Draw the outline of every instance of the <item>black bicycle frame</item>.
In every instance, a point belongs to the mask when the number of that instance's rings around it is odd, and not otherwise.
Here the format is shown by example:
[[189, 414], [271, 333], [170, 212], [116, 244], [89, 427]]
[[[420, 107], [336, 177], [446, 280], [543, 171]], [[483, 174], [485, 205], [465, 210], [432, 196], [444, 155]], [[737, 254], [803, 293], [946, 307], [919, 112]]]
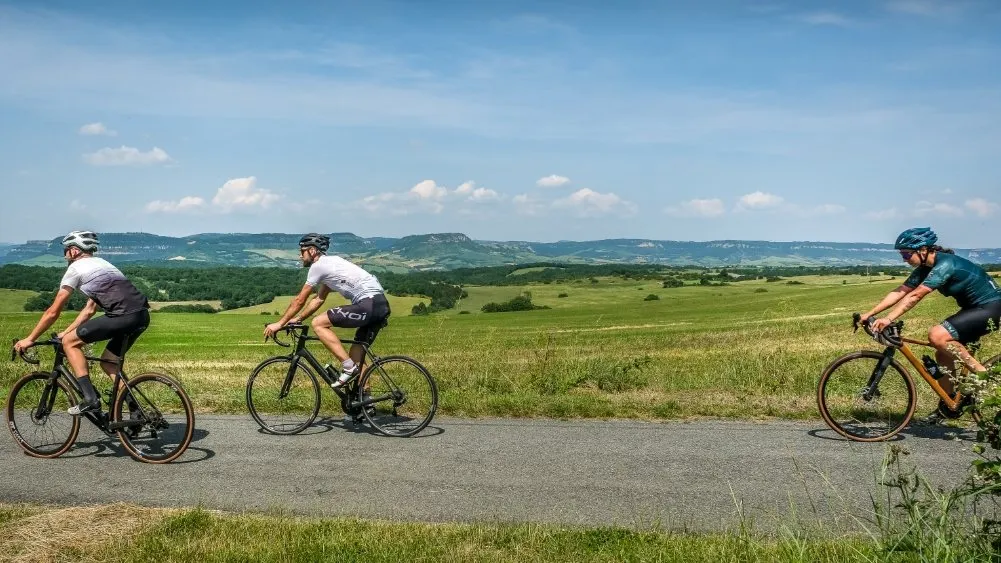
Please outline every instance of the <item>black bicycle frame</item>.
[[[290, 392], [295, 371], [299, 364], [300, 360], [304, 359], [339, 397], [344, 405], [351, 409], [361, 409], [371, 404], [394, 398], [392, 393], [377, 397], [372, 397], [359, 401], [352, 401], [351, 395], [356, 393], [345, 392], [342, 387], [333, 387], [335, 381], [306, 346], [307, 341], [321, 341], [318, 337], [307, 335], [308, 328], [302, 325], [301, 332], [297, 337], [294, 351], [289, 355], [290, 365], [279, 394], [279, 399], [284, 399]], [[378, 358], [372, 353], [367, 343], [349, 339], [341, 339], [342, 343], [352, 345], [361, 345], [364, 351], [363, 357], [370, 361], [370, 366], [374, 365]]]
[[[54, 406], [57, 388], [57, 382], [61, 377], [79, 396], [84, 395], [76, 377], [65, 368], [66, 355], [61, 343], [49, 342], [55, 350], [55, 356], [51, 373], [49, 380], [50, 384], [43, 390], [35, 416], [39, 418], [50, 415]], [[127, 421], [109, 422], [109, 414], [102, 410], [98, 413], [86, 412], [82, 415], [103, 431], [110, 433], [121, 429], [133, 427], [142, 424], [131, 420]], [[112, 393], [116, 392], [123, 382], [129, 394], [135, 392], [128, 379], [121, 370], [122, 361], [85, 356], [87, 360], [114, 364], [120, 366], [113, 380]], [[138, 395], [148, 402], [150, 401], [139, 390]], [[140, 410], [144, 416], [148, 416], [140, 404]]]

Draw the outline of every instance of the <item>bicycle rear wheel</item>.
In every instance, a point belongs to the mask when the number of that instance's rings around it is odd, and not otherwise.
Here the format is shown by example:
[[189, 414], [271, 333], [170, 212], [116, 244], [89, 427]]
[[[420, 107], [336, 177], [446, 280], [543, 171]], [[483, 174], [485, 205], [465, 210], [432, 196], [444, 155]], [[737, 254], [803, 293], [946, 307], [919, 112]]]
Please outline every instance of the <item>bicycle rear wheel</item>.
[[28, 455], [41, 458], [55, 458], [68, 451], [75, 441], [79, 431], [80, 424], [79, 417], [71, 415], [67, 412], [68, 408], [77, 403], [75, 395], [61, 380], [51, 381], [51, 373], [35, 372], [24, 376], [14, 383], [7, 400], [6, 413], [9, 429], [16, 442]]
[[869, 442], [885, 440], [897, 434], [908, 424], [915, 410], [917, 399], [913, 380], [895, 359], [886, 368], [875, 390], [867, 397], [865, 393], [875, 371], [883, 358], [883, 354], [872, 351], [860, 351], [843, 356], [834, 361], [824, 372], [818, 385], [818, 407], [826, 423], [835, 431], [851, 440]]
[[265, 432], [282, 435], [292, 435], [300, 432], [312, 424], [318, 413], [320, 406], [320, 390], [316, 377], [303, 361], [299, 361], [291, 373], [292, 361], [289, 357], [275, 357], [261, 363], [249, 377], [246, 389], [246, 401], [250, 414]]
[[[118, 436], [128, 453], [136, 460], [149, 463], [167, 463], [176, 459], [184, 453], [192, 440], [194, 428], [194, 411], [190, 400], [182, 386], [167, 375], [156, 373], [146, 373], [129, 379], [130, 389], [117, 394], [112, 410], [112, 421], [135, 421], [137, 425], [117, 430]], [[135, 409], [131, 408], [127, 399], [130, 394], [135, 400]]]
[[412, 436], [423, 430], [431, 421], [436, 411], [438, 402], [438, 391], [435, 381], [426, 368], [413, 359], [403, 356], [389, 356], [378, 359], [366, 370], [359, 383], [359, 387], [364, 390], [361, 397], [369, 396], [376, 401], [363, 411], [365, 418], [375, 428], [387, 436], [404, 437]]

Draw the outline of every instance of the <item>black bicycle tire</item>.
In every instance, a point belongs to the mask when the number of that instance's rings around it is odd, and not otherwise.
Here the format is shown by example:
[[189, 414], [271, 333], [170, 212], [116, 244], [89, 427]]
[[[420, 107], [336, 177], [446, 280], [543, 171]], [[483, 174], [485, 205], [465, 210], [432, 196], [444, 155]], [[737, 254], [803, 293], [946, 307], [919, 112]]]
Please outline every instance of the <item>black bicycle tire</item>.
[[[171, 387], [180, 397], [186, 413], [187, 431], [182, 441], [174, 451], [164, 456], [153, 456], [145, 455], [134, 447], [128, 434], [128, 428], [117, 430], [117, 434], [119, 439], [129, 455], [138, 461], [154, 464], [164, 464], [175, 460], [187, 450], [192, 440], [195, 426], [195, 415], [192, 402], [181, 384], [166, 374], [152, 372], [148, 372], [129, 378], [130, 386], [135, 387], [146, 381], [157, 381]], [[126, 393], [118, 392], [111, 409], [111, 416], [114, 421], [119, 421]]]
[[[835, 360], [826, 368], [821, 377], [817, 389], [817, 402], [820, 413], [826, 424], [833, 430], [842, 436], [854, 441], [865, 442], [875, 442], [888, 440], [908, 426], [914, 414], [917, 403], [917, 395], [913, 379], [910, 374], [897, 360], [893, 359], [887, 369], [895, 369], [904, 380], [908, 395], [908, 408], [900, 424], [886, 433], [875, 437], [864, 437], [853, 434], [847, 431], [833, 419], [826, 404], [824, 391], [831, 376], [840, 367], [849, 362], [860, 359], [873, 359], [879, 362], [883, 357], [882, 353], [869, 350], [864, 350], [843, 355]], [[884, 373], [884, 379], [888, 373]]]
[[[53, 452], [42, 452], [27, 445], [17, 429], [13, 414], [16, 396], [20, 391], [30, 380], [51, 378], [51, 373], [45, 372], [33, 372], [23, 376], [14, 383], [8, 396], [5, 411], [8, 429], [17, 444], [27, 455], [38, 458], [52, 459], [60, 456], [70, 449], [76, 441], [80, 427], [80, 420], [79, 416], [73, 416], [69, 436], [59, 449]], [[75, 393], [61, 380], [57, 380], [56, 384], [67, 397], [67, 405], [72, 406], [78, 403]]]
[[367, 368], [359, 381], [358, 389], [363, 389], [367, 387], [368, 380], [376, 367], [394, 362], [402, 362], [411, 364], [421, 372], [429, 382], [432, 393], [432, 404], [429, 413], [418, 427], [408, 432], [402, 433], [389, 432], [374, 421], [368, 409], [362, 409], [365, 418], [371, 426], [386, 436], [395, 437], [411, 437], [422, 431], [429, 425], [437, 411], [438, 401], [438, 389], [435, 379], [425, 367], [414, 359], [406, 356], [398, 355], [381, 357]]
[[252, 372], [247, 381], [245, 393], [245, 400], [250, 414], [264, 432], [276, 435], [292, 435], [300, 433], [312, 424], [318, 415], [321, 403], [320, 387], [316, 376], [310, 368], [301, 359], [295, 369], [300, 369], [308, 375], [314, 390], [314, 401], [312, 411], [304, 423], [289, 431], [276, 431], [265, 423], [257, 412], [254, 406], [251, 392], [254, 380], [265, 367], [274, 363], [285, 362], [291, 362], [292, 358], [288, 356], [276, 356], [261, 362]]

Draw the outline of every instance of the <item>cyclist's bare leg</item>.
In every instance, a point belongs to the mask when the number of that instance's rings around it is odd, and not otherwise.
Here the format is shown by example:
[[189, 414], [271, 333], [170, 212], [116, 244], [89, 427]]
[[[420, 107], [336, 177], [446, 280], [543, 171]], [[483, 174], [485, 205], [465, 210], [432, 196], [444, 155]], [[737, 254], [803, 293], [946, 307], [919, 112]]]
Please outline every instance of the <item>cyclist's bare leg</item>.
[[326, 314], [314, 316], [311, 322], [314, 332], [327, 349], [341, 362], [349, 358], [348, 354], [345, 350], [339, 338], [334, 331], [331, 323]]
[[[102, 361], [100, 365], [103, 371], [114, 380], [117, 373], [120, 368], [120, 364], [107, 362]], [[105, 350], [101, 356], [102, 360], [109, 360], [112, 362], [116, 362], [120, 361], [120, 358], [112, 352]], [[124, 386], [124, 382], [119, 381], [118, 389], [120, 390]]]
[[[960, 368], [964, 366], [972, 372], [982, 372], [987, 370], [969, 352], [965, 346], [954, 339], [947, 329], [940, 325], [936, 325], [929, 332], [929, 340], [936, 350], [936, 359], [939, 365], [947, 369], [953, 374]], [[940, 384], [949, 395], [954, 394], [954, 384], [948, 376], [939, 380]]]
[[64, 335], [62, 339], [63, 349], [67, 360], [70, 365], [75, 376], [78, 378], [88, 374], [88, 367], [85, 355], [82, 349], [84, 342], [78, 337], [76, 329]]

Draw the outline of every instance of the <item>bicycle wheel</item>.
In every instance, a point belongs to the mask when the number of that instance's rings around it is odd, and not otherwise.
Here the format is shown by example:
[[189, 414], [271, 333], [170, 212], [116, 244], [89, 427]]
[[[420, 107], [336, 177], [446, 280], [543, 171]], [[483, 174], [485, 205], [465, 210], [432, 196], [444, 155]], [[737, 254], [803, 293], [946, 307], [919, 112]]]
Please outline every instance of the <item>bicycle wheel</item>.
[[[118, 437], [128, 453], [136, 460], [149, 463], [165, 463], [175, 460], [185, 452], [192, 440], [194, 428], [194, 412], [190, 399], [180, 384], [167, 375], [156, 373], [145, 373], [130, 379], [130, 390], [117, 393], [111, 411], [113, 421], [141, 421], [141, 425], [124, 428], [117, 431]], [[128, 405], [127, 397], [131, 393], [139, 409], [134, 410]]]
[[852, 440], [867, 442], [885, 440], [895, 435], [908, 424], [915, 410], [917, 398], [913, 381], [910, 376], [896, 360], [892, 361], [885, 370], [875, 392], [867, 399], [863, 394], [883, 356], [880, 352], [860, 351], [843, 356], [834, 361], [822, 374], [818, 387], [818, 404], [820, 412], [825, 421], [833, 430]]
[[35, 372], [24, 376], [14, 383], [7, 400], [6, 413], [9, 429], [16, 442], [28, 455], [41, 458], [55, 458], [68, 451], [76, 439], [80, 426], [79, 416], [70, 415], [66, 410], [77, 403], [75, 393], [62, 381], [51, 382], [51, 373]]
[[363, 411], [365, 417], [372, 426], [387, 436], [408, 437], [417, 434], [429, 424], [435, 414], [438, 403], [438, 390], [434, 380], [427, 370], [419, 362], [404, 356], [390, 356], [378, 359], [366, 370], [359, 383], [359, 388], [364, 389], [363, 396], [369, 396], [376, 401]]
[[294, 371], [290, 372], [292, 361], [289, 357], [274, 357], [263, 362], [254, 370], [248, 380], [246, 388], [246, 401], [250, 414], [265, 432], [281, 435], [292, 435], [300, 432], [312, 424], [320, 408], [320, 389], [315, 375], [303, 361], [297, 362]]

